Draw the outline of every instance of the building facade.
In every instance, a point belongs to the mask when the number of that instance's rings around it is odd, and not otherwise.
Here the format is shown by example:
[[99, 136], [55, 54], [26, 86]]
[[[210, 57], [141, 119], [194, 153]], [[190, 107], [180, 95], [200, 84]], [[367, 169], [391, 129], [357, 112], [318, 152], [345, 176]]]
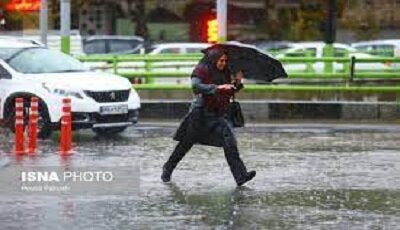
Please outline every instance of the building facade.
[[[173, 41], [201, 41], [205, 18], [215, 15], [215, 6], [216, 0], [113, 0], [71, 0], [71, 24], [72, 28], [80, 31], [82, 36], [95, 35], [129, 35], [138, 34], [150, 40]], [[322, 40], [321, 26], [326, 17], [326, 0], [228, 0], [228, 40], [255, 40], [259, 39], [278, 40]], [[337, 34], [337, 40], [346, 42], [361, 39], [384, 38], [397, 38], [400, 27], [400, 0], [337, 0], [338, 7]], [[25, 12], [7, 11], [4, 3], [0, 8], [3, 12], [1, 30], [20, 30], [38, 28], [39, 12]], [[49, 0], [49, 29], [59, 29], [60, 25], [59, 8], [59, 0]], [[16, 2], [25, 2], [21, 0], [8, 0]]]

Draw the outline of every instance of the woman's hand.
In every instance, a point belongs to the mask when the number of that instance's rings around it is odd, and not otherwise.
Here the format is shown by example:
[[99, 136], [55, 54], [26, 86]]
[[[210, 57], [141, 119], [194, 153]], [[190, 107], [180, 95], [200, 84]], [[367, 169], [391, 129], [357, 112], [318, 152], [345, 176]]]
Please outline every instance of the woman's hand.
[[222, 84], [224, 85], [219, 85], [217, 88], [219, 92], [224, 93], [232, 93], [235, 88], [233, 84]]
[[233, 84], [235, 92], [236, 92], [243, 88], [243, 84], [244, 74], [242, 70], [238, 71], [235, 75], [235, 78], [233, 78], [231, 83]]

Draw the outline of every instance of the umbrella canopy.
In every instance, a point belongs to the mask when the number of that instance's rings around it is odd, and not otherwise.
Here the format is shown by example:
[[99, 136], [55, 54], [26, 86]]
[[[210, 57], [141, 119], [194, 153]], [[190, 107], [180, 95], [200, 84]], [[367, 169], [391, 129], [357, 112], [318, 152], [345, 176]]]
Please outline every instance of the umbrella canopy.
[[270, 82], [275, 79], [280, 78], [287, 78], [287, 74], [284, 69], [281, 63], [277, 60], [273, 58], [251, 46], [238, 43], [233, 44], [216, 44], [202, 51], [205, 55], [209, 51], [213, 49], [218, 48], [223, 49], [227, 53], [229, 60], [229, 67], [231, 72], [235, 73], [241, 70], [243, 71], [245, 79], [249, 79], [261, 82]]

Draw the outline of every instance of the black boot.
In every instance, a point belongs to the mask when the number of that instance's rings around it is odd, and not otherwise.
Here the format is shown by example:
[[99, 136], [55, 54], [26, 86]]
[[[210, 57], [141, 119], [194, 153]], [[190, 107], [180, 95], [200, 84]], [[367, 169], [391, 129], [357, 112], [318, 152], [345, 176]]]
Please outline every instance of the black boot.
[[169, 182], [171, 179], [172, 170], [165, 169], [167, 168], [164, 165], [163, 170], [161, 177], [161, 180], [164, 182]]
[[244, 177], [241, 179], [237, 181], [237, 185], [240, 186], [241, 186], [245, 183], [253, 179], [256, 175], [256, 171], [252, 170], [254, 171], [251, 171], [247, 173], [246, 173], [245, 177]]
[[173, 152], [166, 163], [164, 164], [162, 174], [160, 179], [164, 182], [168, 182], [171, 180], [171, 176], [178, 163], [180, 162], [185, 155], [190, 149], [193, 145], [192, 143], [188, 142], [179, 142], [175, 148]]
[[223, 134], [224, 141], [224, 145], [223, 145], [225, 156], [233, 176], [238, 186], [240, 186], [246, 182], [252, 179], [255, 175], [255, 171], [247, 172], [246, 166], [244, 164], [241, 158], [240, 157], [239, 152], [237, 146], [236, 138], [234, 137], [233, 133], [230, 129], [226, 128], [224, 131], [224, 136]]

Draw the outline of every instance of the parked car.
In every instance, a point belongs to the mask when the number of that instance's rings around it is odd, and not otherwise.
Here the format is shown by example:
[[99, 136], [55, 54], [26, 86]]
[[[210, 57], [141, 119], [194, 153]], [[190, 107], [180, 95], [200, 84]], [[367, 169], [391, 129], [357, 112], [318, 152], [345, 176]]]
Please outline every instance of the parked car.
[[16, 36], [6, 36], [2, 35], [1, 37], [0, 35], [0, 39], [5, 40], [9, 39], [20, 42], [21, 43], [25, 43], [40, 46], [45, 47], [45, 45], [38, 40], [26, 37]]
[[[158, 44], [154, 44], [150, 49], [148, 53], [149, 54], [197, 54], [202, 55], [202, 50], [207, 48], [213, 45], [214, 44], [208, 43], [162, 43]], [[228, 44], [244, 46], [255, 49], [259, 48], [254, 45], [243, 43], [236, 41], [227, 41], [226, 44]]]
[[[326, 43], [320, 42], [302, 42], [298, 43], [292, 43], [293, 48], [288, 49], [274, 56], [278, 59], [288, 57], [316, 57], [318, 58], [323, 57], [323, 49]], [[365, 53], [357, 52], [357, 50], [353, 48], [348, 45], [340, 43], [334, 43], [333, 46], [334, 50], [333, 57], [340, 57], [353, 56], [356, 58], [371, 58], [376, 56]], [[357, 63], [355, 66], [356, 71], [359, 70], [384, 70], [388, 68], [387, 66], [381, 63]], [[306, 71], [306, 64], [300, 63], [283, 63], [284, 67], [287, 72], [302, 72]], [[317, 62], [312, 65], [313, 70], [317, 73], [322, 73], [324, 69], [324, 62]], [[333, 66], [335, 72], [339, 72], [344, 71], [344, 64], [335, 62], [334, 61]]]
[[[20, 31], [2, 31], [2, 36], [1, 37], [5, 38], [14, 39], [18, 40], [22, 42], [24, 40], [33, 42], [54, 50], [61, 51], [61, 40], [60, 31], [53, 30], [49, 30], [47, 34], [47, 45], [42, 44], [41, 40], [40, 31], [34, 30], [24, 30], [24, 34]], [[70, 54], [75, 56], [83, 55], [82, 38], [78, 30], [70, 30]]]
[[[378, 40], [364, 41], [352, 43], [352, 47], [361, 52], [369, 53], [370, 54], [385, 57], [400, 57], [400, 39], [387, 39], [385, 40]], [[400, 67], [400, 63], [398, 62], [393, 63], [389, 62], [385, 62], [385, 65], [397, 71]]]
[[389, 39], [385, 40], [379, 40], [363, 41], [352, 43], [351, 46], [357, 50], [361, 52], [369, 53], [370, 54], [388, 57], [400, 57], [400, 39]]
[[[77, 60], [58, 51], [51, 50], [41, 46], [27, 42], [23, 42], [13, 39], [0, 39], [0, 118], [3, 119], [5, 125], [13, 129], [15, 112], [15, 98], [20, 97], [25, 99], [26, 105], [29, 109], [29, 99], [34, 96], [39, 97], [39, 136], [45, 138], [49, 136], [53, 130], [59, 128], [61, 116], [62, 98], [68, 97], [72, 99], [72, 116], [74, 129], [91, 128], [98, 134], [111, 134], [121, 132], [138, 121], [138, 111], [140, 107], [140, 98], [127, 79], [107, 73], [92, 72], [85, 67]], [[27, 116], [28, 108], [23, 115]]]
[[[83, 37], [80, 34], [78, 30], [70, 30], [70, 54], [74, 56], [96, 54], [126, 54], [143, 52], [146, 44], [143, 38], [136, 36], [105, 35], [98, 35]], [[40, 31], [29, 31], [23, 34], [15, 32], [3, 32], [1, 37], [18, 39], [22, 40], [22, 39], [34, 41], [41, 44]], [[59, 51], [61, 50], [61, 37], [59, 31], [49, 31], [47, 35], [47, 48]]]
[[96, 35], [98, 36], [93, 36], [87, 37], [82, 40], [83, 51], [86, 55], [97, 54], [135, 54], [133, 53], [139, 54], [143, 50], [144, 52], [144, 39], [138, 36], [128, 36], [100, 35], [102, 36]]
[[212, 44], [204, 43], [162, 43], [158, 44], [155, 44], [149, 49], [148, 54], [201, 54], [201, 50], [206, 48], [210, 46]]
[[253, 44], [259, 49], [265, 51], [269, 53], [277, 54], [287, 49], [292, 48], [294, 43], [293, 42], [285, 41], [258, 41]]
[[[158, 44], [153, 44], [148, 51], [148, 55], [156, 55], [179, 54], [195, 54], [202, 55], [201, 50], [202, 50], [208, 47], [213, 44], [203, 43], [160, 43]], [[169, 72], [191, 72], [198, 61], [188, 60], [190, 61], [184, 61], [181, 60], [177, 61], [165, 61], [155, 62], [151, 65], [154, 72], [160, 72], [164, 73]], [[179, 78], [170, 78], [160, 77], [155, 79], [155, 83], [168, 84], [189, 84], [189, 74], [187, 78], [177, 77]]]

